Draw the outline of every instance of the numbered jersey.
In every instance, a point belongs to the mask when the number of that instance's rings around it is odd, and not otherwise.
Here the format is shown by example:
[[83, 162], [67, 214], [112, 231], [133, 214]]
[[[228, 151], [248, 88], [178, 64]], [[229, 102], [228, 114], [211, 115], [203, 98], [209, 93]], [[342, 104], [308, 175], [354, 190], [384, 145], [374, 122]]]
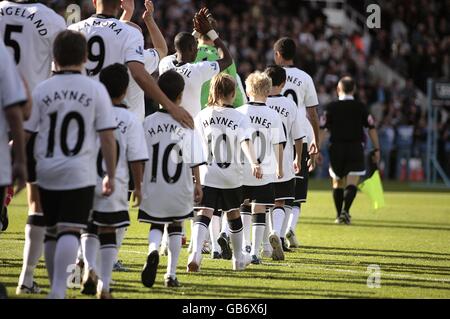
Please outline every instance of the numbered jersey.
[[276, 154], [274, 149], [278, 144], [286, 142], [281, 119], [277, 112], [269, 108], [263, 103], [251, 102], [237, 109], [240, 112], [249, 118], [252, 131], [251, 139], [253, 143], [258, 161], [260, 163], [263, 173], [263, 179], [256, 179], [252, 174], [251, 166], [247, 159], [244, 160], [244, 185], [249, 186], [260, 186], [275, 182], [277, 181], [277, 161]]
[[[130, 74], [129, 80], [130, 78], [129, 84], [126, 95], [124, 100], [124, 104], [127, 105], [128, 109], [137, 116], [141, 123], [145, 120], [145, 95], [143, 90], [139, 86]], [[160, 60], [159, 55], [157, 50], [153, 49], [144, 50], [144, 65], [147, 72], [151, 74], [158, 70], [158, 65]]]
[[304, 119], [301, 118], [301, 114], [293, 101], [281, 95], [277, 95], [275, 96], [271, 96], [267, 99], [266, 104], [269, 108], [275, 111], [279, 114], [286, 140], [286, 144], [284, 148], [283, 159], [283, 166], [284, 176], [276, 181], [280, 182], [289, 181], [295, 177], [295, 172], [293, 164], [294, 150], [293, 144], [297, 141], [306, 137], [306, 131], [304, 125]]
[[11, 178], [12, 174], [11, 169], [11, 162], [10, 149], [8, 144], [9, 140], [8, 136], [9, 129], [7, 121], [5, 117], [5, 112], [7, 108], [17, 104], [23, 104], [27, 99], [24, 87], [17, 69], [12, 57], [9, 54], [1, 40], [0, 42], [0, 69], [0, 187], [6, 186], [11, 184]]
[[195, 119], [195, 125], [201, 136], [203, 148], [207, 156], [207, 165], [200, 167], [201, 185], [222, 189], [231, 189], [243, 186], [241, 156], [241, 143], [251, 138], [251, 132], [249, 119], [231, 106], [227, 107], [216, 107], [208, 106], [199, 113]]
[[143, 200], [139, 209], [148, 214], [154, 219], [161, 220], [171, 220], [186, 216], [192, 212], [194, 199], [194, 189], [192, 168], [205, 163], [201, 145], [201, 141], [196, 131], [184, 128], [167, 113], [163, 109], [147, 117], [144, 122], [145, 137], [150, 159], [145, 166], [143, 188]]
[[[317, 106], [319, 104], [314, 84], [312, 79], [310, 75], [303, 71], [293, 66], [284, 67], [287, 76], [286, 83], [282, 91], [282, 94], [287, 97], [292, 99], [296, 104], [306, 119], [306, 110], [305, 108]], [[314, 133], [310, 123], [304, 125], [309, 126], [307, 129], [309, 133], [307, 137], [308, 142], [312, 142], [314, 139]]]
[[64, 19], [51, 9], [42, 4], [33, 2], [21, 3], [17, 3], [9, 1], [2, 1], [0, 4], [0, 34], [2, 39], [14, 58], [20, 72], [26, 79], [31, 90], [41, 82], [50, 77], [51, 73], [52, 51], [54, 39], [59, 32], [65, 30], [66, 26]]
[[106, 89], [102, 84], [78, 73], [70, 72], [57, 72], [54, 76], [38, 85], [33, 92], [33, 106], [31, 118], [24, 126], [28, 132], [38, 132], [35, 147], [37, 182], [40, 187], [50, 190], [68, 190], [82, 188], [96, 185], [97, 170], [96, 165], [97, 153], [96, 140], [98, 131], [113, 129], [117, 126], [113, 112], [111, 112], [112, 104]]
[[162, 59], [159, 68], [159, 73], [161, 74], [173, 69], [183, 76], [185, 83], [185, 88], [183, 92], [182, 100], [181, 104], [190, 114], [193, 117], [197, 116], [201, 109], [201, 97], [202, 87], [204, 83], [212, 79], [217, 74], [220, 72], [219, 64], [214, 61], [182, 64], [178, 64], [175, 56], [171, 55]]
[[142, 125], [135, 115], [126, 109], [125, 106], [115, 106], [113, 112], [115, 116], [117, 128], [114, 133], [115, 134], [118, 157], [116, 165], [115, 192], [110, 196], [106, 197], [102, 195], [102, 183], [106, 168], [101, 152], [101, 147], [99, 139], [97, 139], [97, 146], [98, 152], [96, 164], [97, 164], [97, 182], [94, 200], [94, 210], [100, 212], [113, 212], [128, 211], [128, 199], [129, 169], [128, 162], [148, 161], [148, 154]]
[[116, 63], [124, 64], [133, 61], [144, 63], [144, 53], [143, 55], [144, 42], [143, 37], [139, 30], [113, 17], [99, 14], [95, 14], [89, 18], [80, 22], [70, 25], [69, 29], [81, 32], [85, 35], [88, 42], [88, 61], [86, 65], [86, 71], [88, 75], [97, 79], [101, 70], [107, 66]]

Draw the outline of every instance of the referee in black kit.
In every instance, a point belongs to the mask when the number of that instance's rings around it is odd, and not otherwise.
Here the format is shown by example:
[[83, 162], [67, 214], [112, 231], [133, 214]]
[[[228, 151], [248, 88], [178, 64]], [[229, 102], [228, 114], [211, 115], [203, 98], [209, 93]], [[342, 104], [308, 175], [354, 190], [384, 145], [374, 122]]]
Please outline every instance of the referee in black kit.
[[365, 167], [364, 145], [365, 137], [364, 128], [368, 128], [368, 134], [374, 147], [372, 159], [378, 164], [380, 158], [379, 143], [378, 137], [373, 118], [368, 111], [366, 105], [354, 99], [355, 87], [354, 80], [350, 77], [344, 77], [339, 82], [337, 88], [337, 93], [340, 100], [329, 103], [326, 107], [324, 115], [321, 122], [321, 128], [327, 130], [330, 135], [330, 142], [329, 149], [330, 163], [329, 172], [332, 179], [333, 195], [337, 216], [335, 223], [342, 224], [350, 224], [351, 218], [349, 211], [357, 192], [357, 186], [360, 176], [364, 176], [366, 172]]

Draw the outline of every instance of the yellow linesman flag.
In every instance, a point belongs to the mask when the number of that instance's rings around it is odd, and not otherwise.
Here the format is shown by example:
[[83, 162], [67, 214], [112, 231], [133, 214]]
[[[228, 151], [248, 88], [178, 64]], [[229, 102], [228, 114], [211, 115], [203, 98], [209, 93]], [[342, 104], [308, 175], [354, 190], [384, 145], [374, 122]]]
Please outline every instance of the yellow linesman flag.
[[359, 189], [371, 199], [373, 207], [376, 210], [385, 206], [384, 195], [382, 183], [379, 172], [378, 170], [375, 170], [371, 177], [367, 179], [359, 185]]

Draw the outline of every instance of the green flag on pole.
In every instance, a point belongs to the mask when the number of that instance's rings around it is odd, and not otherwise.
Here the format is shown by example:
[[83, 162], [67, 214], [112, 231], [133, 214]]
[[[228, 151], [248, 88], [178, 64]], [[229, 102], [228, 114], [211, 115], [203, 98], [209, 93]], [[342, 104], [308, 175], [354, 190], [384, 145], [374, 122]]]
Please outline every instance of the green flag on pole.
[[376, 210], [385, 206], [384, 195], [383, 188], [379, 172], [380, 171], [376, 170], [371, 177], [362, 182], [359, 186], [360, 191], [367, 195], [371, 199], [373, 207]]

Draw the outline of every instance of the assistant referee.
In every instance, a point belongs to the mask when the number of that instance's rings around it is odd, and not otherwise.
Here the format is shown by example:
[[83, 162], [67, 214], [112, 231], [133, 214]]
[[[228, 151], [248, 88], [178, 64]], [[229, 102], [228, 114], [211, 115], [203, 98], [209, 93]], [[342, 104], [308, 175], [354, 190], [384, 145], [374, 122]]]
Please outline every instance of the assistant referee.
[[329, 154], [330, 158], [330, 163], [329, 172], [332, 179], [333, 195], [337, 216], [335, 223], [342, 224], [350, 224], [351, 220], [350, 209], [357, 192], [357, 186], [360, 176], [364, 176], [366, 172], [365, 167], [364, 147], [365, 137], [365, 128], [368, 128], [368, 134], [375, 149], [373, 151], [374, 155], [373, 160], [378, 164], [380, 156], [378, 135], [375, 127], [373, 118], [368, 111], [366, 105], [354, 99], [355, 87], [354, 80], [350, 77], [344, 77], [339, 82], [337, 88], [337, 93], [340, 100], [329, 103], [326, 107], [324, 115], [322, 119], [321, 128], [330, 134]]

